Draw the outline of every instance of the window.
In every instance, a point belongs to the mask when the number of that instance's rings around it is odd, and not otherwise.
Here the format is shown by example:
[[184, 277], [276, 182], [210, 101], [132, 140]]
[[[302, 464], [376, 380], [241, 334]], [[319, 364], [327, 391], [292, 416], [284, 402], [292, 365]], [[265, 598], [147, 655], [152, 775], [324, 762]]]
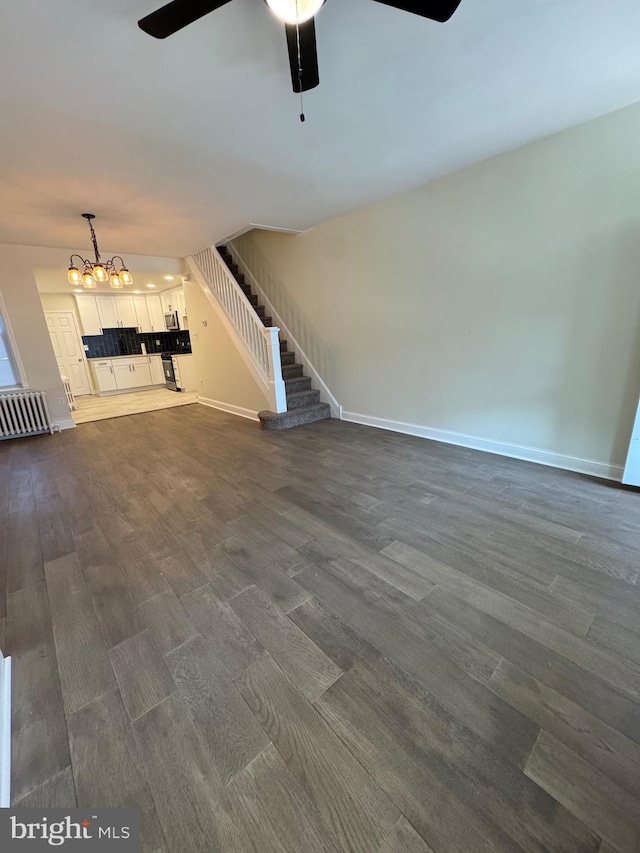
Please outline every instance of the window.
[[20, 369], [18, 365], [17, 351], [13, 339], [8, 323], [3, 301], [0, 295], [0, 390], [8, 388], [14, 388], [22, 385], [22, 378]]

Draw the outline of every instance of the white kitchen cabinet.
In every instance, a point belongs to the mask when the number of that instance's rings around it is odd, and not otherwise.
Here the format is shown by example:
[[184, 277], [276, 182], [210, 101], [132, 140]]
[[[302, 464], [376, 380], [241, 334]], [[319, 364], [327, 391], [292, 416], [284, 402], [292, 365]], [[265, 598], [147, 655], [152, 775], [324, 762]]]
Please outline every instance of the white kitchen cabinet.
[[116, 378], [113, 369], [112, 363], [109, 359], [108, 361], [93, 361], [91, 364], [95, 378], [97, 387], [101, 393], [117, 390]]
[[102, 327], [95, 297], [91, 295], [76, 296], [76, 302], [82, 326], [82, 335], [90, 336], [97, 335], [102, 335]]
[[115, 328], [119, 327], [119, 320], [116, 303], [116, 298], [113, 296], [101, 295], [95, 297], [100, 318], [100, 323], [103, 329]]
[[197, 391], [197, 379], [195, 373], [195, 369], [193, 365], [193, 359], [192, 355], [180, 355], [178, 356], [173, 356], [174, 369], [176, 373], [176, 379], [178, 386], [183, 391]]
[[153, 385], [149, 361], [149, 357], [144, 356], [139, 358], [132, 358], [130, 361], [135, 383], [134, 387], [141, 387]]
[[[95, 382], [101, 394], [116, 391], [127, 391], [132, 389], [164, 384], [164, 377], [160, 356], [133, 356], [129, 358], [117, 358], [105, 360], [91, 360], [91, 366], [94, 374]], [[152, 373], [152, 361], [157, 362]]]
[[138, 324], [135, 308], [132, 296], [126, 296], [98, 295], [95, 297], [102, 328], [137, 328]]
[[184, 288], [177, 291], [177, 308], [179, 316], [180, 328], [184, 330], [188, 328], [188, 322]]
[[116, 381], [117, 390], [127, 390], [136, 387], [136, 378], [129, 359], [119, 359], [113, 361], [113, 369]]
[[137, 326], [140, 333], [149, 333], [154, 331], [151, 322], [147, 297], [142, 295], [133, 297], [134, 306], [137, 320]]
[[156, 385], [165, 385], [165, 380], [161, 357], [158, 355], [148, 356], [151, 376], [151, 384]]
[[133, 296], [129, 295], [125, 295], [116, 297], [116, 303], [119, 322], [122, 328], [137, 328], [138, 323]]
[[160, 295], [151, 295], [146, 297], [151, 326], [151, 331], [156, 332], [162, 332], [166, 330], [164, 318], [164, 313]]

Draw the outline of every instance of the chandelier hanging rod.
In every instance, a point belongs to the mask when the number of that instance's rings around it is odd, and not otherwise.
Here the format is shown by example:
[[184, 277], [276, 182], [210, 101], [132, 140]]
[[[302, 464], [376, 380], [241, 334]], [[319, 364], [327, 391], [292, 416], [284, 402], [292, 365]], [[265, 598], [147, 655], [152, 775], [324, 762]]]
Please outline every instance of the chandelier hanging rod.
[[[69, 283], [75, 286], [82, 284], [85, 289], [93, 289], [97, 287], [97, 283], [109, 281], [112, 288], [120, 289], [133, 283], [133, 277], [127, 268], [122, 257], [115, 255], [104, 264], [102, 263], [95, 231], [92, 222], [96, 215], [84, 212], [81, 216], [87, 220], [90, 230], [90, 234], [96, 260], [93, 262], [75, 253], [71, 255], [68, 276]], [[74, 264], [74, 258], [79, 258], [83, 267], [82, 273]], [[120, 269], [115, 266], [119, 261]]]

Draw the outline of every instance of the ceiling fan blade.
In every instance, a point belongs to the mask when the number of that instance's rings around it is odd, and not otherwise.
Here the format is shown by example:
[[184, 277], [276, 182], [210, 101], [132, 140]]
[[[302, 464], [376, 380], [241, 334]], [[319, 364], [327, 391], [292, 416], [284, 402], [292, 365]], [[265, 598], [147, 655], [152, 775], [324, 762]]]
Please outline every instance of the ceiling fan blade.
[[173, 0], [171, 2], [138, 21], [138, 25], [144, 32], [158, 39], [164, 39], [202, 17], [230, 2], [230, 0]]
[[298, 27], [294, 24], [285, 24], [287, 42], [293, 89], [295, 93], [307, 91], [319, 85], [319, 73], [314, 19], [313, 18], [299, 25], [300, 64], [298, 54]]
[[457, 9], [462, 0], [376, 0], [376, 1], [392, 7], [428, 18], [443, 23], [449, 20]]

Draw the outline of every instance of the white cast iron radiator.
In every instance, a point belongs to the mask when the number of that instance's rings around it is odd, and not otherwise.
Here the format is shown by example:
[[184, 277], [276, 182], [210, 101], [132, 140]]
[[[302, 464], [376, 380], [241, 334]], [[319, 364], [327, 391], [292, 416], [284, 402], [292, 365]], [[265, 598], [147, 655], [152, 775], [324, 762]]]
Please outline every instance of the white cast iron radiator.
[[61, 375], [61, 379], [62, 379], [68, 404], [71, 411], [76, 410], [75, 400], [68, 377], [64, 375]]
[[38, 391], [25, 391], [0, 395], [0, 439], [11, 438], [32, 435], [47, 432], [53, 433], [53, 427], [50, 417], [45, 393]]

